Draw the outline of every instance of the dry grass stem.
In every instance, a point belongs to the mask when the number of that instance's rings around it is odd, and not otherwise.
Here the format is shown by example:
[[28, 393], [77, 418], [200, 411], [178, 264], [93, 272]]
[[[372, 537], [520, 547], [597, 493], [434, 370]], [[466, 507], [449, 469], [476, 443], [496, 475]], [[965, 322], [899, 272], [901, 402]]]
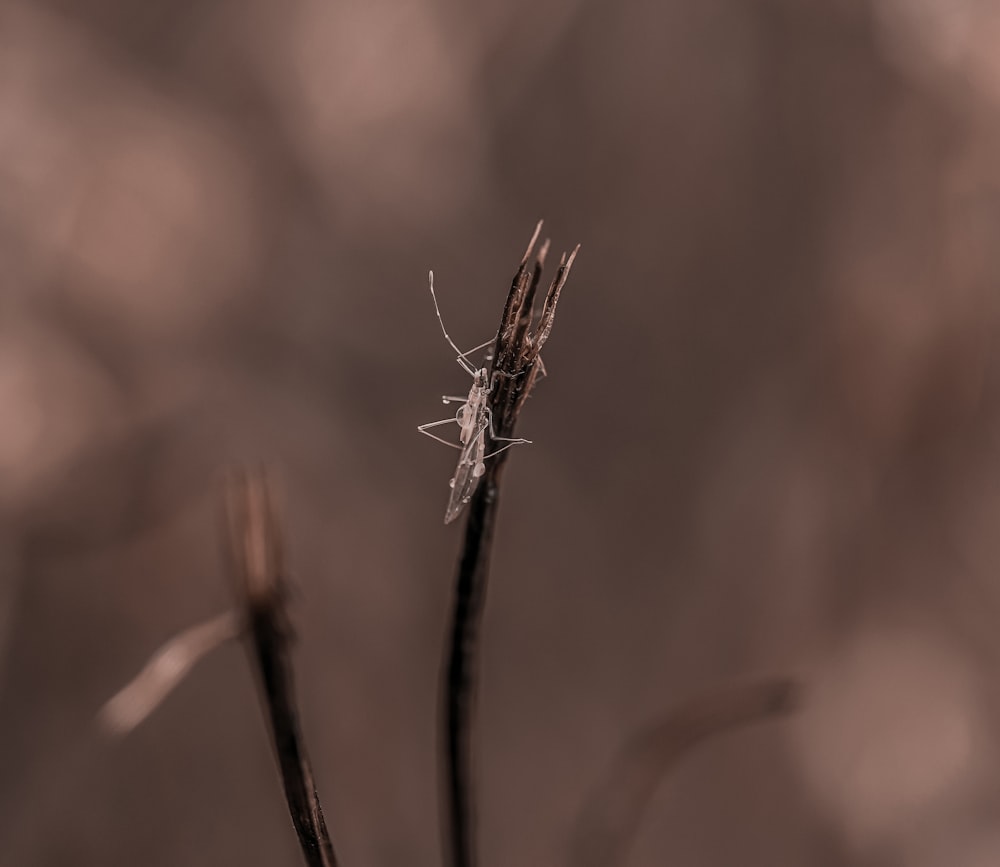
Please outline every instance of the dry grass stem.
[[[486, 461], [484, 476], [471, 498], [456, 580], [451, 627], [444, 666], [442, 719], [444, 743], [446, 810], [445, 846], [449, 863], [455, 867], [472, 867], [476, 862], [475, 827], [475, 807], [473, 795], [472, 732], [479, 628], [485, 597], [502, 470], [511, 451], [507, 450]], [[545, 240], [532, 262], [532, 256], [543, 226], [539, 222], [512, 281], [494, 343], [489, 405], [497, 438], [513, 438], [518, 416], [541, 368], [540, 352], [550, 334], [559, 297], [580, 247], [562, 259], [536, 319], [533, 306], [550, 244]], [[487, 432], [486, 453], [496, 451], [498, 445]]]
[[691, 700], [660, 721], [638, 733], [626, 743], [581, 813], [571, 850], [571, 867], [611, 867], [622, 863], [649, 801], [666, 774], [694, 747], [707, 738], [756, 722], [791, 712], [797, 706], [799, 687], [794, 680], [779, 678], [733, 687]]
[[282, 536], [265, 475], [261, 472], [234, 475], [226, 489], [226, 520], [230, 560], [238, 594], [245, 606], [249, 649], [280, 770], [289, 811], [306, 863], [311, 867], [333, 867], [337, 863], [314, 782], [300, 728], [290, 657], [291, 627], [286, 608], [287, 593]]
[[184, 678], [195, 664], [220, 645], [236, 637], [240, 630], [240, 620], [234, 612], [227, 612], [204, 623], [192, 627], [173, 637], [157, 650], [139, 674], [104, 705], [98, 716], [99, 725], [110, 734], [121, 736], [128, 734], [144, 721]]

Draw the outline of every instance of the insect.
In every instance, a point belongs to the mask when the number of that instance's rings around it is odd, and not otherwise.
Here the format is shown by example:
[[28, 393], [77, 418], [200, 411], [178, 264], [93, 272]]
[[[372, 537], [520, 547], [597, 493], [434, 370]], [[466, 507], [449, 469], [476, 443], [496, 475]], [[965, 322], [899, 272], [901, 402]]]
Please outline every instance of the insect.
[[[444, 520], [446, 524], [455, 519], [469, 501], [485, 470], [485, 460], [514, 445], [530, 443], [528, 439], [499, 437], [494, 433], [489, 398], [494, 384], [486, 367], [476, 369], [468, 359], [469, 354], [492, 345], [493, 339], [463, 353], [448, 335], [443, 322], [433, 285], [433, 271], [429, 275], [429, 284], [437, 318], [446, 341], [457, 354], [457, 362], [473, 379], [468, 396], [442, 396], [443, 404], [461, 403], [455, 416], [417, 426], [418, 432], [461, 451], [455, 473], [449, 484], [451, 490]], [[432, 433], [428, 429], [456, 422], [459, 427], [459, 444], [454, 444]], [[506, 442], [505, 446], [485, 455], [487, 430], [492, 440]]]

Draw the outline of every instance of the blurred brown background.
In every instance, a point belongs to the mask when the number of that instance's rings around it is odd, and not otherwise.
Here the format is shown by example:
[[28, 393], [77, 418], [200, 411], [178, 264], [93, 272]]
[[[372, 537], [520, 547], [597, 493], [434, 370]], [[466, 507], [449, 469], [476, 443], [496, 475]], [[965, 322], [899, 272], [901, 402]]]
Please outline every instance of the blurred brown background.
[[514, 267], [539, 216], [558, 250], [584, 245], [544, 357], [550, 374], [530, 402], [506, 480], [487, 617], [480, 711], [481, 830], [484, 865], [564, 864], [574, 816], [625, 735], [689, 695], [764, 672], [802, 674], [812, 691], [798, 718], [735, 734], [693, 754], [659, 792], [632, 852], [632, 865], [893, 865], [977, 867], [1000, 864], [1000, 410], [997, 367], [1000, 188], [1000, 12], [990, 0], [559, 0], [476, 5], [447, 2], [3, 0], [0, 28], [0, 865], [262, 865], [299, 863], [250, 676], [238, 646], [214, 654], [133, 737], [111, 744], [94, 729], [94, 713], [167, 637], [229, 605], [215, 531], [219, 471], [236, 461], [265, 460], [279, 471], [298, 585], [299, 673], [306, 729], [328, 820], [344, 865], [438, 865], [436, 706], [439, 658], [460, 529], [441, 525], [454, 454], [417, 435], [414, 425], [446, 415], [437, 397], [469, 387], [439, 333], [425, 281], [433, 266], [445, 320], [460, 345], [490, 337]]

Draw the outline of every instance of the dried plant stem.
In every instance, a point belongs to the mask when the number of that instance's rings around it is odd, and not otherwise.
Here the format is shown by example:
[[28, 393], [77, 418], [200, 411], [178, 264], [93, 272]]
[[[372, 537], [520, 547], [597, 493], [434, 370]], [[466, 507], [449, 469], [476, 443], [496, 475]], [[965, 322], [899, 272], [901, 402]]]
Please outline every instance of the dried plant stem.
[[221, 644], [238, 636], [240, 629], [240, 618], [233, 612], [226, 612], [206, 622], [194, 626], [175, 636], [159, 648], [139, 674], [106, 703], [97, 718], [101, 727], [111, 734], [120, 736], [128, 734], [144, 721], [183, 679], [197, 662]]
[[300, 727], [290, 655], [291, 630], [285, 604], [286, 594], [282, 544], [278, 523], [263, 474], [247, 474], [232, 479], [227, 491], [227, 514], [229, 534], [229, 551], [239, 596], [245, 604], [249, 650], [258, 681], [261, 699], [268, 719], [272, 743], [281, 774], [288, 808], [306, 863], [311, 867], [334, 867], [337, 863], [314, 782]]
[[488, 582], [489, 565], [499, 490], [495, 474], [488, 470], [469, 507], [464, 542], [455, 590], [445, 687], [445, 738], [448, 810], [450, 835], [449, 846], [452, 864], [464, 867], [475, 863], [475, 809], [472, 797], [472, 725], [475, 696], [475, 676], [478, 666], [478, 635]]
[[637, 734], [625, 744], [581, 813], [571, 852], [570, 867], [609, 867], [622, 863], [647, 806], [663, 777], [694, 747], [705, 739], [749, 724], [789, 713], [797, 706], [800, 689], [796, 682], [787, 678], [776, 678], [727, 688], [691, 700]]
[[[446, 651], [443, 682], [443, 724], [447, 810], [446, 847], [451, 867], [472, 867], [476, 864], [475, 807], [473, 795], [473, 727], [478, 665], [478, 638], [488, 581], [490, 556], [498, 505], [500, 476], [510, 452], [505, 450], [486, 462], [485, 472], [469, 503], [463, 546], [456, 579], [450, 636]], [[521, 408], [533, 385], [540, 365], [540, 350], [550, 334], [558, 298], [579, 248], [563, 259], [545, 298], [536, 324], [532, 329], [534, 299], [548, 249], [548, 241], [543, 244], [532, 266], [528, 266], [541, 230], [539, 223], [512, 282], [495, 342], [491, 375], [490, 409], [496, 436], [511, 439]], [[497, 450], [497, 442], [488, 438], [486, 453]]]

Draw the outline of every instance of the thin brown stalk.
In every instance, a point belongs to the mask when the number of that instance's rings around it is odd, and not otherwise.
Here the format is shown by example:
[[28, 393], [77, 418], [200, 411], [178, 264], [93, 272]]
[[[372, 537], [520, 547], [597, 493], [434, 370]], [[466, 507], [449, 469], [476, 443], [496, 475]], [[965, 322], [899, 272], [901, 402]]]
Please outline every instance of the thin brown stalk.
[[311, 867], [334, 867], [337, 863], [314, 782], [300, 727], [290, 655], [292, 632], [286, 608], [287, 591], [282, 535], [264, 474], [247, 472], [232, 477], [226, 489], [226, 516], [228, 549], [238, 597], [245, 606], [248, 648], [257, 677], [260, 695], [268, 720], [272, 744], [282, 778], [287, 805], [306, 863]]
[[758, 721], [789, 713], [798, 705], [799, 685], [784, 677], [727, 688], [692, 700], [673, 711], [665, 718], [639, 732], [624, 745], [581, 813], [570, 853], [570, 867], [611, 867], [622, 863], [648, 804], [661, 781], [691, 749], [706, 739]]
[[[476, 696], [478, 636], [488, 582], [490, 555], [496, 519], [502, 471], [509, 454], [509, 449], [486, 461], [485, 473], [471, 499], [456, 580], [450, 637], [446, 650], [443, 689], [443, 725], [447, 807], [446, 844], [449, 863], [455, 867], [472, 867], [476, 864], [475, 807], [473, 794], [472, 743], [473, 714]], [[540, 221], [518, 268], [508, 294], [494, 346], [491, 374], [490, 409], [497, 438], [512, 438], [519, 414], [541, 367], [540, 352], [551, 331], [557, 303], [579, 248], [561, 259], [560, 266], [546, 294], [538, 318], [534, 321], [533, 308], [549, 244], [546, 240], [532, 262], [532, 255], [542, 228]], [[486, 453], [494, 452], [498, 445], [488, 436]]]
[[195, 664], [222, 644], [238, 636], [241, 626], [240, 618], [233, 612], [226, 612], [205, 622], [192, 627], [173, 637], [157, 650], [139, 674], [104, 705], [97, 718], [101, 726], [109, 735], [126, 736], [145, 720], [165, 699], [170, 692], [185, 678]]

